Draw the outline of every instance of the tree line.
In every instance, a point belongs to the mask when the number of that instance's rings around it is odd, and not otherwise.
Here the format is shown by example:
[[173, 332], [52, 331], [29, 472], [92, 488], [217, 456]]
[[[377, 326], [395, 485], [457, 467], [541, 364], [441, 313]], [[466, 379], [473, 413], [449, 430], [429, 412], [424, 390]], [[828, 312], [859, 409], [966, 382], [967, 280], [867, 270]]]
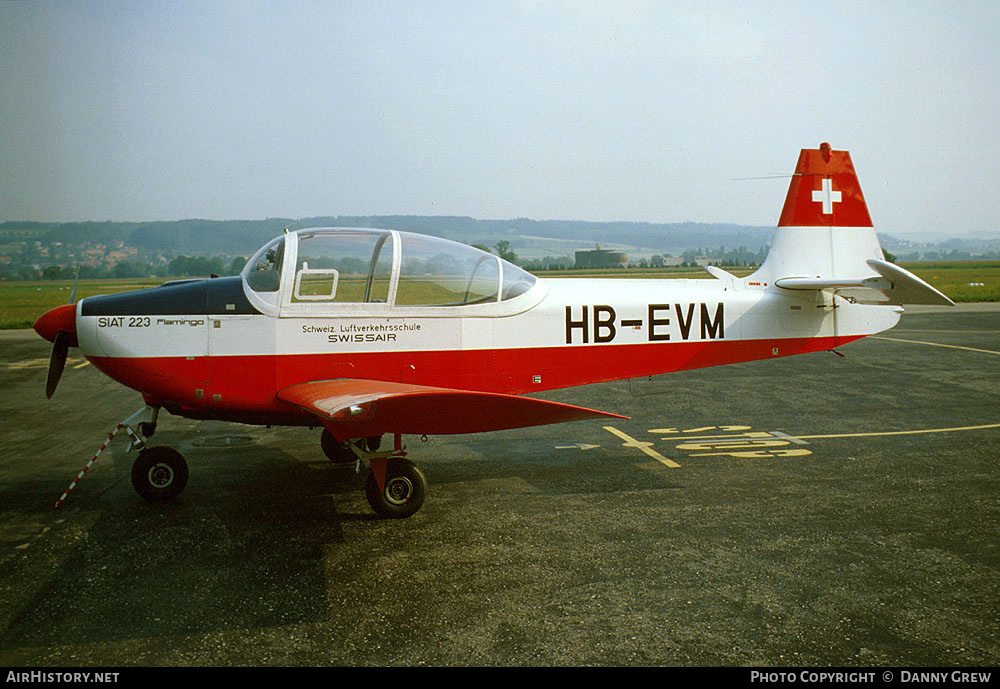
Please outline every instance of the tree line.
[[59, 280], [74, 279], [78, 276], [82, 279], [111, 279], [157, 277], [187, 277], [230, 276], [239, 274], [246, 262], [246, 257], [237, 257], [228, 262], [221, 257], [191, 256], [179, 255], [166, 264], [157, 265], [139, 261], [123, 261], [109, 267], [103, 265], [89, 266], [51, 265], [39, 270], [22, 266], [12, 275], [8, 275], [0, 268], [0, 278], [11, 280]]

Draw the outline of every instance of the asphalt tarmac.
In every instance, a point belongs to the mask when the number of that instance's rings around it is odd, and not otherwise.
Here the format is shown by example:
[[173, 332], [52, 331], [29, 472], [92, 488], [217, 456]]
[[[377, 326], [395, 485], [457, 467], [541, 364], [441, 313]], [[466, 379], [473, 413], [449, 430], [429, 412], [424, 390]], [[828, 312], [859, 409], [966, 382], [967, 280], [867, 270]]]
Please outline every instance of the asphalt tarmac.
[[180, 449], [192, 468], [188, 488], [174, 504], [146, 503], [132, 491], [126, 439], [116, 437], [58, 509], [54, 504], [118, 423], [142, 406], [139, 398], [73, 356], [52, 401], [43, 396], [49, 345], [28, 331], [0, 332], [0, 666], [655, 665], [786, 666], [996, 666], [1000, 656], [1000, 307], [968, 304], [954, 309], [911, 308], [895, 330], [843, 347], [844, 358], [823, 353], [552, 392], [544, 397], [630, 415], [631, 421], [585, 422], [480, 435], [403, 439], [430, 482], [427, 503], [413, 518], [397, 521], [378, 520], [365, 501], [362, 476], [324, 459], [317, 431], [191, 421], [163, 414], [152, 442]]

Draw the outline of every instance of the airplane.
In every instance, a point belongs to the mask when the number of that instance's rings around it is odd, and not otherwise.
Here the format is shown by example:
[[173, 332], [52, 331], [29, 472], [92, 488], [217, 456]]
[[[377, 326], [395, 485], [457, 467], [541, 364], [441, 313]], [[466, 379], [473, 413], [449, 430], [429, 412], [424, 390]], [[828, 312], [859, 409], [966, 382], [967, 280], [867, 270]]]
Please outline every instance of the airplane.
[[[161, 409], [182, 417], [268, 425], [322, 427], [321, 446], [328, 459], [367, 467], [365, 494], [372, 509], [384, 518], [406, 518], [420, 510], [428, 490], [425, 475], [407, 456], [401, 436], [475, 433], [580, 420], [628, 417], [524, 395], [562, 388], [828, 350], [893, 327], [902, 314], [901, 304], [954, 304], [946, 295], [884, 257], [849, 153], [824, 144], [800, 152], [770, 249], [760, 269], [742, 278], [708, 265], [712, 279], [625, 279], [539, 278], [493, 254], [442, 238], [388, 229], [318, 228], [287, 231], [260, 248], [236, 277], [170, 281], [156, 288], [88, 298], [52, 309], [39, 318], [33, 328], [53, 345], [46, 393], [53, 395], [70, 347], [77, 347], [98, 370], [141, 394], [145, 406], [125, 423], [138, 453], [131, 470], [133, 486], [144, 499], [175, 499], [188, 483], [187, 462], [174, 448], [148, 446]], [[393, 435], [392, 449], [380, 447], [385, 434]]]

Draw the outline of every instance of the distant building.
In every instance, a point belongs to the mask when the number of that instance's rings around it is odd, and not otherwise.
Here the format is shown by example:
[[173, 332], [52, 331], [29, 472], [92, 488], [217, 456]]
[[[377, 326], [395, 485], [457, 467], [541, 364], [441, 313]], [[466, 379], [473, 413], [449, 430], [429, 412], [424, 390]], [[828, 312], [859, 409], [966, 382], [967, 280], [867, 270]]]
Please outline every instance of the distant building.
[[724, 259], [718, 258], [712, 258], [705, 256], [695, 256], [695, 263], [699, 266], [708, 266], [706, 265], [721, 266]]
[[122, 262], [136, 260], [138, 256], [138, 250], [134, 247], [123, 247], [108, 252], [104, 257], [104, 261], [110, 267]]
[[93, 249], [85, 249], [81, 252], [82, 254], [80, 262], [83, 265], [94, 267], [98, 266], [102, 261], [105, 253], [103, 248], [95, 248]]
[[625, 268], [628, 264], [628, 255], [623, 252], [600, 249], [584, 250], [575, 252], [575, 264], [576, 268]]

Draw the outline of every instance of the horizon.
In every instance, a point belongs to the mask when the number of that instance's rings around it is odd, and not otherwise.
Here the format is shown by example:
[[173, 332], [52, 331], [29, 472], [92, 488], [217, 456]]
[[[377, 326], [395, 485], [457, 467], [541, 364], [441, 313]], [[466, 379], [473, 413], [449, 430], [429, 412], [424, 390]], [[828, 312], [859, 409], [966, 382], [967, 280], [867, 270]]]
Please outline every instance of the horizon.
[[1000, 7], [988, 2], [841, 3], [830, 9], [793, 2], [745, 4], [569, 1], [329, 3], [128, 2], [118, 0], [97, 4], [73, 2], [0, 3], [0, 23], [9, 29], [0, 49], [5, 68], [1, 74], [0, 221], [90, 222], [74, 218], [162, 218], [111, 222], [382, 216], [526, 218], [605, 223], [776, 225], [798, 151], [826, 142], [851, 152], [877, 230], [889, 234], [979, 235], [1000, 231], [997, 211], [987, 201], [1000, 184], [1000, 146], [983, 114], [1000, 110], [995, 64], [1000, 64]]
[[[15, 220], [0, 221], [0, 226], [27, 224], [50, 225], [140, 225], [199, 223], [197, 222], [226, 224], [239, 223], [265, 223], [273, 221], [282, 227], [274, 229], [276, 233], [284, 229], [299, 230], [314, 227], [342, 227], [338, 225], [312, 225], [292, 226], [298, 223], [327, 220], [394, 219], [431, 219], [466, 220], [476, 223], [494, 223], [517, 222], [591, 225], [602, 227], [615, 225], [658, 226], [682, 228], [686, 226], [705, 226], [721, 229], [728, 228], [770, 232], [776, 229], [776, 225], [750, 225], [733, 222], [706, 222], [694, 221], [658, 222], [619, 220], [598, 221], [581, 219], [544, 219], [523, 217], [499, 218], [477, 218], [472, 216], [395, 214], [385, 215], [366, 214], [333, 216], [325, 215], [302, 218], [266, 218], [262, 219], [242, 218], [215, 219], [211, 218], [187, 218], [147, 220], [71, 220], [67, 221]], [[935, 246], [946, 244], [948, 240], [1000, 240], [1000, 229], [975, 231], [959, 234], [931, 230], [916, 232], [892, 232], [876, 229], [876, 233], [880, 236], [902, 241]], [[380, 227], [348, 224], [345, 228]], [[569, 241], [590, 242], [590, 238], [582, 237], [577, 240], [565, 239]], [[532, 239], [533, 235], [517, 234], [522, 239]], [[558, 238], [539, 235], [534, 239], [553, 239]], [[18, 227], [7, 227], [7, 231], [16, 231]], [[466, 244], [473, 239], [459, 239]], [[382, 229], [390, 228], [387, 222]]]

